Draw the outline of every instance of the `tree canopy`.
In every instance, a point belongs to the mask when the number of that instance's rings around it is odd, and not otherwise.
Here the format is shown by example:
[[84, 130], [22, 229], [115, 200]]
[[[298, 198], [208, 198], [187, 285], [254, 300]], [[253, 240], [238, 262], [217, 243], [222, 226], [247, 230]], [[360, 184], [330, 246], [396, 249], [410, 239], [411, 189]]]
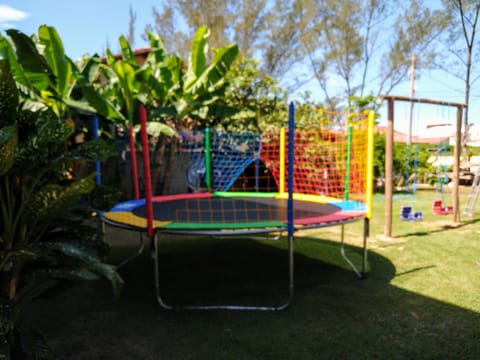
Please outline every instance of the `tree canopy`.
[[419, 0], [365, 0], [361, 1], [307, 0], [270, 1], [252, 0], [240, 2], [232, 0], [173, 0], [160, 2], [159, 8], [153, 7], [153, 23], [146, 28], [159, 34], [175, 53], [186, 55], [189, 44], [189, 34], [200, 25], [207, 24], [211, 30], [210, 45], [215, 48], [233, 42], [238, 44], [241, 55], [258, 59], [261, 74], [276, 77], [290, 91], [298, 90], [307, 80], [315, 79], [328, 107], [333, 107], [350, 105], [347, 99], [352, 96], [387, 93], [407, 77], [412, 53], [416, 53], [426, 66], [435, 53], [434, 41], [445, 27], [445, 19], [440, 9], [432, 9]]

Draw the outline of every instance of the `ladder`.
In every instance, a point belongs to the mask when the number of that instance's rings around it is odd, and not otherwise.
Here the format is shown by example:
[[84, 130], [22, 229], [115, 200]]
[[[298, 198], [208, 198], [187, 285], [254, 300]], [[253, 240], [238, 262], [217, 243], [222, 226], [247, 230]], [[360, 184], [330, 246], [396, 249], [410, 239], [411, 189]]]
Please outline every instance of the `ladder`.
[[479, 167], [476, 173], [474, 178], [468, 195], [466, 201], [464, 209], [464, 215], [471, 217], [473, 217], [475, 209], [480, 193], [480, 167]]

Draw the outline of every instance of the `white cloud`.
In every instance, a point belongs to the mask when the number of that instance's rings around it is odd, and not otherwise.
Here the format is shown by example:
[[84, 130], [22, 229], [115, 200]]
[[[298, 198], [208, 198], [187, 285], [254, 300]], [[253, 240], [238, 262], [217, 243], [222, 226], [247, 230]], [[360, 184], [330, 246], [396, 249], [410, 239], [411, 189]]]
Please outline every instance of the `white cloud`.
[[6, 5], [0, 5], [0, 27], [11, 27], [13, 22], [20, 21], [28, 17], [29, 15], [27, 13], [17, 9], [11, 7]]

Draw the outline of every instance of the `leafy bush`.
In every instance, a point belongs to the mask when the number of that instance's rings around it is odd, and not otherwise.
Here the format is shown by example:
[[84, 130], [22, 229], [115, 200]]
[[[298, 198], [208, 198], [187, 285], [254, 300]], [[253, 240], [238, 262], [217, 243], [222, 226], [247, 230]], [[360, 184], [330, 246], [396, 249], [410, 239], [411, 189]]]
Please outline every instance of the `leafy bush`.
[[[75, 280], [108, 279], [111, 283], [115, 294], [119, 294], [123, 281], [112, 266], [104, 263], [103, 258], [106, 248], [95, 227], [89, 226], [85, 220], [91, 217], [91, 209], [81, 200], [94, 189], [94, 174], [81, 178], [69, 179], [68, 170], [72, 162], [79, 159], [100, 160], [117, 153], [102, 140], [92, 140], [70, 150], [66, 144], [74, 129], [72, 120], [59, 118], [55, 112], [47, 108], [37, 111], [25, 110], [29, 102], [20, 97], [8, 60], [0, 59], [0, 285], [0, 340], [0, 353], [4, 353], [4, 358], [21, 358], [29, 355], [48, 352], [39, 334], [33, 332], [35, 339], [25, 337], [28, 333], [22, 330], [20, 308], [62, 279]], [[38, 349], [25, 348], [26, 343], [39, 345]]]

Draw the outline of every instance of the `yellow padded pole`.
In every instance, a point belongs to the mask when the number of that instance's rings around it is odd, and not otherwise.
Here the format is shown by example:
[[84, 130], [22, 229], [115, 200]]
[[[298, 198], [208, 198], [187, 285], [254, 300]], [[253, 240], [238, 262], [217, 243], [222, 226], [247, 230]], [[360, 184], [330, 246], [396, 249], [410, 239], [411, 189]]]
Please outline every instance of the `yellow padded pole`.
[[367, 211], [366, 216], [369, 220], [372, 216], [373, 198], [373, 181], [374, 173], [373, 175], [374, 151], [374, 133], [375, 119], [375, 115], [374, 111], [369, 111], [368, 116], [368, 137], [367, 160], [367, 165], [366, 188], [366, 205]]

